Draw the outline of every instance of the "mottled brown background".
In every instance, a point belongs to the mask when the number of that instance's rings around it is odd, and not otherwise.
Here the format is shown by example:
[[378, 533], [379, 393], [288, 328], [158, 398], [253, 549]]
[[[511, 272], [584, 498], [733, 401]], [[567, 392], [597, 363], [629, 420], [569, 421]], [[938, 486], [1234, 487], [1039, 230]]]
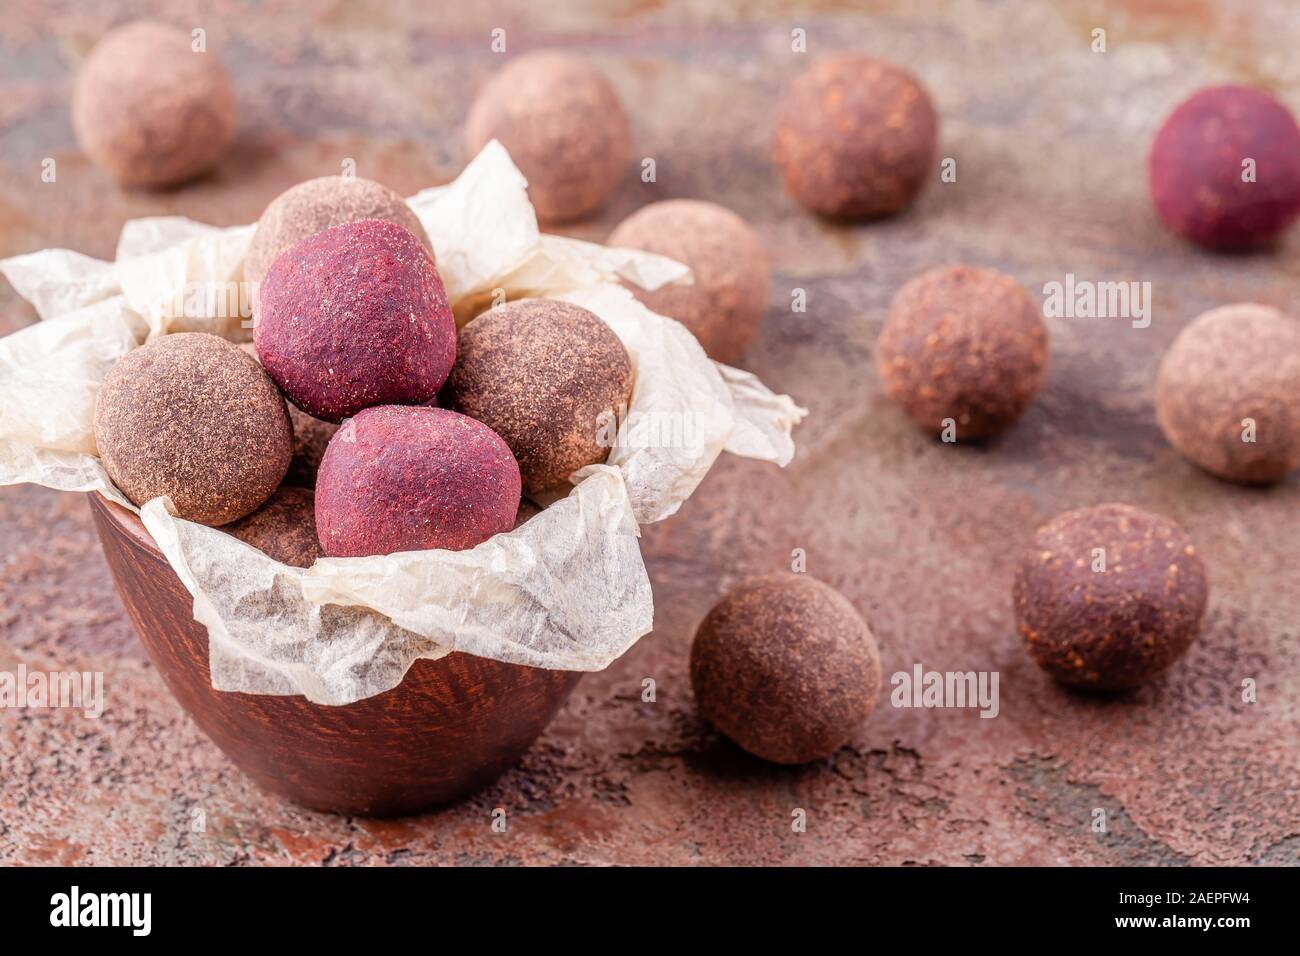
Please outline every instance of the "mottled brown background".
[[[172, 212], [219, 224], [250, 222], [281, 189], [355, 158], [360, 172], [406, 193], [453, 178], [460, 164], [458, 127], [476, 87], [495, 66], [488, 31], [505, 26], [511, 50], [558, 45], [589, 55], [610, 74], [634, 118], [638, 155], [657, 158], [658, 183], [643, 186], [632, 169], [611, 209], [572, 233], [599, 240], [629, 211], [655, 198], [712, 198], [749, 217], [770, 251], [776, 270], [771, 312], [747, 366], [812, 409], [789, 469], [724, 460], [678, 517], [646, 530], [644, 545], [658, 600], [656, 630], [605, 673], [590, 676], [522, 765], [476, 799], [418, 818], [386, 823], [315, 815], [282, 805], [255, 789], [192, 727], [148, 663], [113, 592], [82, 497], [22, 487], [0, 490], [0, 666], [104, 670], [110, 704], [99, 722], [62, 712], [0, 712], [0, 863], [820, 863], [919, 864], [1296, 863], [1300, 856], [1300, 661], [1297, 646], [1300, 481], [1261, 491], [1230, 487], [1193, 470], [1162, 441], [1150, 404], [1152, 376], [1164, 347], [1202, 308], [1244, 298], [1300, 309], [1300, 233], [1274, 254], [1220, 258], [1192, 250], [1160, 230], [1145, 196], [1144, 151], [1163, 113], [1201, 83], [1261, 81], [1300, 109], [1300, 27], [1290, 0], [892, 3], [717, 4], [606, 0], [560, 13], [549, 4], [451, 4], [445, 17], [411, 5], [344, 1], [303, 6], [169, 3], [173, 22], [201, 26], [233, 74], [242, 107], [239, 144], [212, 178], [169, 194], [121, 194], [76, 149], [66, 108], [76, 65], [107, 26], [148, 11], [149, 3], [44, 4], [17, 2], [0, 19], [0, 255], [60, 245], [108, 258], [126, 218]], [[695, 717], [685, 669], [692, 628], [711, 602], [742, 575], [785, 567], [793, 547], [807, 548], [810, 571], [840, 587], [868, 619], [882, 646], [886, 674], [908, 668], [1000, 670], [1002, 715], [881, 708], [852, 744], [827, 763], [796, 770], [766, 767], [715, 738]], [[1157, 510], [1183, 522], [1205, 556], [1213, 588], [1206, 630], [1191, 652], [1163, 679], [1126, 700], [1089, 699], [1057, 688], [1031, 665], [1013, 630], [1008, 593], [1015, 555], [1036, 525], [1060, 510], [1114, 498]], [[945, 446], [920, 436], [881, 397], [872, 352], [889, 296], [910, 275], [959, 258], [1009, 271], [1035, 292], [1064, 276], [1154, 283], [1154, 324], [1140, 331], [1121, 320], [1052, 320], [1053, 366], [1043, 394], [1020, 426], [986, 449]], [[959, 183], [932, 186], [906, 216], [861, 228], [830, 228], [785, 199], [766, 156], [775, 101], [784, 82], [809, 60], [789, 52], [789, 30], [807, 29], [810, 56], [845, 48], [883, 54], [914, 68], [932, 88], [943, 119], [942, 154], [959, 160]], [[0, 330], [17, 329], [35, 317], [7, 286], [0, 290]], [[788, 311], [790, 288], [808, 289], [807, 315]], [[1240, 703], [1241, 678], [1258, 680], [1259, 703]], [[507, 834], [490, 832], [492, 807], [510, 811]], [[1093, 27], [1108, 29], [1109, 53], [1089, 51]], [[1094, 807], [1108, 811], [1109, 834], [1089, 832]], [[658, 703], [639, 702], [640, 681], [658, 681]], [[39, 180], [43, 157], [57, 158], [57, 184]], [[808, 811], [807, 833], [790, 832], [794, 807]], [[207, 832], [189, 832], [192, 808], [206, 811]]]

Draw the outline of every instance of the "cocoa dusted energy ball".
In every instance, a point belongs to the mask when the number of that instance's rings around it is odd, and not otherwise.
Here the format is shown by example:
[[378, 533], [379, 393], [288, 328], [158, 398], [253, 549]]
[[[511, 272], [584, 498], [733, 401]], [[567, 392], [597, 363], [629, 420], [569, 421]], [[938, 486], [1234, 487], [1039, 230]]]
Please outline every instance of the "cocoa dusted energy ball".
[[449, 410], [423, 407], [386, 406], [367, 409], [345, 422], [329, 445], [318, 475], [315, 498], [317, 528], [323, 552], [331, 557], [376, 555], [424, 549], [466, 550], [497, 534], [512, 530], [521, 499], [519, 469], [505, 442], [484, 424]]
[[921, 427], [936, 434], [943, 431], [946, 418], [954, 421], [957, 440], [986, 438], [1004, 429], [1020, 418], [1044, 383], [1049, 352], [1046, 325], [1030, 297], [1014, 279], [992, 270], [959, 265], [934, 269], [908, 282], [896, 295], [878, 343], [877, 367], [886, 392]]
[[1202, 562], [1184, 531], [1174, 521], [1122, 504], [1108, 504], [1062, 514], [1039, 529], [1020, 562], [1013, 587], [1014, 610], [1020, 633], [1036, 663], [1058, 680], [1085, 689], [1118, 690], [1133, 688], [1155, 676], [1183, 654], [1199, 630], [1207, 599], [1207, 582]]
[[420, 221], [402, 197], [379, 183], [358, 177], [328, 176], [305, 181], [287, 190], [270, 203], [259, 220], [245, 258], [244, 273], [248, 281], [260, 283], [276, 258], [292, 246], [314, 234], [335, 226], [367, 219], [383, 220], [401, 226], [417, 238], [432, 255], [431, 243]]
[[94, 419], [95, 438], [100, 458], [116, 486], [138, 506], [160, 495], [170, 496], [179, 517], [215, 526], [239, 519], [265, 502], [278, 487], [291, 459], [292, 434], [283, 399], [257, 362], [226, 340], [204, 333], [166, 334], [126, 354], [106, 375], [99, 389]]
[[316, 530], [313, 492], [304, 488], [283, 486], [260, 508], [226, 527], [227, 532], [279, 562], [300, 567], [310, 567], [321, 554]]
[[630, 158], [631, 140], [629, 124], [619, 99], [604, 75], [581, 58], [557, 52], [532, 52], [509, 61], [481, 90], [470, 109], [465, 126], [466, 148], [472, 157], [494, 138], [502, 143], [528, 182], [529, 195], [540, 219], [547, 222], [563, 222], [583, 218], [601, 207], [621, 179]]
[[442, 283], [429, 253], [416, 237], [401, 227], [381, 220], [364, 220], [330, 228], [298, 243], [275, 260], [260, 288], [254, 342], [263, 366], [293, 403], [315, 418], [335, 423], [370, 406], [389, 404], [423, 404], [436, 396], [455, 359], [456, 326]]
[[668, 200], [647, 205], [624, 220], [610, 235], [607, 245], [638, 249], [664, 255], [690, 267], [694, 283], [675, 282], [650, 292], [630, 283], [623, 283], [652, 311], [678, 320], [694, 334], [711, 359], [731, 364], [743, 354], [754, 337], [768, 305], [770, 274], [765, 252], [747, 222], [729, 210], [712, 203], [693, 200]]
[[624, 414], [632, 392], [633, 374], [630, 359], [620, 340], [604, 322], [586, 309], [560, 301], [529, 299], [504, 304], [480, 315], [461, 330], [458, 341], [458, 357], [441, 398], [443, 404], [487, 424], [505, 440], [519, 462], [524, 491], [531, 495], [561, 487], [575, 470], [606, 459], [610, 444], [601, 438], [612, 431], [612, 422]]
[[879, 653], [872, 633], [847, 599], [828, 585], [802, 574], [783, 573], [746, 580], [717, 603], [697, 628], [690, 656], [691, 681], [699, 711], [718, 730], [748, 752], [777, 764], [798, 764], [829, 756], [849, 740], [874, 708], [881, 681]]
[[1170, 229], [1192, 241], [1210, 248], [1239, 248], [1266, 245], [1278, 237], [1300, 214], [1300, 128], [1286, 107], [1266, 91], [1248, 86], [1228, 85], [1203, 89], [1179, 105], [1166, 120], [1154, 140], [1148, 163], [1151, 194], [1158, 213]]
[[932, 173], [937, 148], [938, 122], [929, 94], [916, 78], [899, 66], [859, 55], [843, 55], [818, 62], [794, 80], [782, 103], [775, 132], [773, 157], [784, 178], [787, 191], [801, 204], [817, 214], [842, 219], [861, 219], [890, 215], [910, 205]]
[[77, 139], [88, 156], [126, 185], [160, 187], [181, 183], [213, 168], [233, 139], [236, 123], [235, 96], [229, 79], [214, 52], [194, 50], [190, 33], [157, 22], [138, 21], [113, 29], [102, 38], [79, 70], [73, 93], [72, 118]]
[[1156, 381], [1156, 416], [1166, 437], [1185, 457], [1216, 476], [1241, 483], [1265, 483], [1279, 480], [1300, 466], [1300, 321], [1264, 305], [1244, 303], [1225, 306], [1206, 312], [1183, 329], [1163, 358]]

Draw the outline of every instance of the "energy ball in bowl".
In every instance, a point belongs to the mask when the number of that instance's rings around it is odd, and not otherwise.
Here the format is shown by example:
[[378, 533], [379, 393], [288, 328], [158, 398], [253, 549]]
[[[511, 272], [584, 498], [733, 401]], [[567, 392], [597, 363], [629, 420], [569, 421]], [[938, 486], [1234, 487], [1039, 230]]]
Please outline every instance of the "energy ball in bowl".
[[1159, 424], [1169, 442], [1191, 461], [1220, 478], [1243, 483], [1265, 483], [1279, 480], [1300, 466], [1300, 321], [1264, 305], [1241, 303], [1207, 311], [1182, 330], [1162, 360], [1156, 383], [1156, 408]]
[[1169, 229], [1202, 246], [1225, 249], [1254, 247], [1272, 243], [1300, 214], [1300, 127], [1286, 107], [1266, 91], [1247, 86], [1227, 85], [1201, 90], [1180, 104], [1169, 116], [1155, 138], [1148, 160], [1150, 190], [1157, 211]]
[[600, 318], [582, 307], [553, 300], [529, 299], [504, 304], [480, 315], [461, 330], [458, 341], [458, 357], [441, 397], [443, 404], [487, 424], [506, 441], [519, 463], [525, 493], [532, 495], [562, 487], [574, 470], [606, 460], [612, 423], [623, 415], [631, 396], [633, 375], [630, 359], [620, 340]]
[[1162, 671], [1183, 654], [1199, 630], [1209, 594], [1204, 567], [1185, 531], [1173, 521], [1124, 504], [1108, 504], [1061, 514], [1040, 529], [1021, 560], [1014, 581], [1013, 600], [1018, 629], [1036, 663], [1068, 686], [1115, 692], [1136, 687]]
[[896, 65], [852, 53], [821, 60], [794, 80], [781, 106], [774, 139], [773, 157], [784, 178], [787, 191], [801, 204], [818, 215], [849, 220], [887, 216], [910, 205], [934, 170], [939, 123], [928, 92], [912, 74]]
[[693, 333], [711, 359], [732, 364], [743, 354], [756, 334], [768, 304], [770, 273], [765, 252], [748, 224], [733, 212], [713, 203], [693, 200], [668, 200], [644, 206], [617, 226], [606, 242], [609, 246], [639, 249], [667, 256], [691, 268], [694, 283], [677, 282], [649, 292], [627, 281], [625, 286], [652, 311], [678, 320]]
[[225, 524], [252, 512], [271, 496], [285, 475], [291, 456], [292, 434], [283, 399], [257, 362], [226, 340], [206, 333], [177, 333], [162, 336], [128, 353], [107, 373], [99, 389], [94, 418], [95, 439], [101, 460], [117, 487], [138, 506], [160, 495], [170, 496], [179, 517], [213, 526]]
[[316, 522], [323, 553], [332, 557], [376, 555], [424, 549], [466, 550], [514, 527], [521, 496], [519, 469], [505, 442], [484, 424], [445, 409], [403, 406], [385, 406], [365, 410], [344, 423], [329, 445], [318, 474], [315, 497]]
[[254, 342], [263, 366], [293, 403], [314, 418], [336, 423], [368, 407], [387, 404], [423, 404], [437, 395], [455, 359], [456, 325], [441, 279], [428, 252], [416, 237], [401, 227], [382, 220], [364, 220], [333, 227], [302, 240], [275, 260], [259, 290]]
[[316, 528], [313, 492], [304, 488], [281, 486], [269, 500], [255, 511], [224, 528], [228, 533], [263, 552], [280, 563], [309, 568], [321, 554]]
[[287, 190], [270, 203], [260, 218], [246, 255], [244, 269], [245, 278], [250, 282], [261, 283], [271, 265], [283, 252], [312, 235], [338, 225], [370, 219], [387, 221], [402, 227], [416, 237], [432, 255], [432, 246], [425, 230], [416, 215], [402, 197], [379, 183], [358, 177], [328, 176], [305, 181]]
[[1044, 383], [1049, 355], [1047, 332], [1042, 316], [1024, 289], [1010, 277], [992, 270], [960, 265], [934, 269], [908, 282], [896, 295], [878, 343], [877, 367], [886, 392], [922, 428], [939, 434], [951, 418], [958, 440], [986, 438], [1003, 430], [1021, 417]]
[[880, 657], [874, 637], [851, 603], [833, 588], [803, 574], [782, 573], [748, 580], [735, 588], [713, 607], [697, 629], [690, 656], [691, 681], [699, 710], [711, 724], [745, 750], [770, 762], [795, 765], [829, 756], [847, 742], [875, 707], [881, 681]]
[[157, 188], [177, 184], [193, 178], [213, 167], [233, 140], [236, 123], [235, 97], [229, 78], [213, 52], [194, 50], [189, 33], [153, 21], [138, 21], [113, 29], [102, 38], [78, 72], [72, 100], [72, 120], [77, 139], [89, 157], [126, 185]]
[[472, 157], [494, 138], [502, 143], [528, 182], [528, 192], [539, 218], [545, 222], [564, 222], [583, 218], [601, 207], [617, 185], [629, 162], [632, 135], [622, 105], [606, 77], [581, 58], [557, 52], [532, 52], [511, 60], [481, 89], [470, 110], [465, 125], [466, 148]]

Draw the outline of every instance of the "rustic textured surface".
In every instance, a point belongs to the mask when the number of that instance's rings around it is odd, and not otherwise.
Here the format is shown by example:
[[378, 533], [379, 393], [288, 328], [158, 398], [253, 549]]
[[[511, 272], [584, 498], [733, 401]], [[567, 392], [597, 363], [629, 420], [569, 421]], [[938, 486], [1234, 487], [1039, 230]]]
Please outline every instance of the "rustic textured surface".
[[[311, 18], [225, 7], [208, 34], [235, 78], [242, 113], [240, 140], [213, 178], [162, 196], [117, 193], [75, 147], [65, 104], [75, 63], [102, 29], [137, 6], [114, 0], [92, 9], [16, 10], [0, 22], [0, 254], [60, 245], [109, 257], [123, 220], [178, 212], [219, 224], [255, 221], [268, 201], [296, 181], [338, 172], [344, 159], [405, 195], [456, 173], [459, 124], [477, 87], [500, 62], [487, 50], [491, 28], [505, 26], [513, 50], [555, 43], [589, 54], [608, 73], [633, 117], [637, 156], [657, 157], [658, 181], [620, 191], [600, 218], [571, 232], [597, 239], [638, 205], [669, 197], [711, 198], [753, 223], [774, 263], [773, 303], [747, 365], [812, 408], [790, 469], [726, 460], [676, 517], [644, 533], [656, 599], [656, 631], [603, 674], [588, 676], [520, 766], [473, 800], [417, 819], [377, 822], [304, 813], [267, 796], [223, 758], [180, 710], [148, 663], [111, 587], [82, 498], [29, 488], [0, 489], [0, 665], [104, 669], [109, 708], [98, 722], [69, 711], [0, 711], [0, 859], [5, 862], [414, 863], [1234, 863], [1295, 864], [1300, 858], [1299, 478], [1262, 490], [1227, 485], [1199, 472], [1161, 439], [1150, 398], [1159, 357], [1182, 326], [1211, 305], [1254, 299], [1285, 308], [1300, 299], [1300, 235], [1272, 255], [1214, 258], [1167, 234], [1148, 203], [1144, 163], [1151, 136], [1172, 107], [1204, 82], [1264, 82], [1300, 108], [1300, 74], [1288, 0], [1242, 5], [1204, 0], [1085, 0], [1071, 5], [879, 2], [753, 6], [606, 0], [586, 19], [523, 3], [514, 11], [476, 4], [455, 27], [416, 15], [417, 4], [318, 3]], [[1000, 716], [879, 706], [855, 741], [825, 764], [797, 769], [768, 768], [706, 731], [692, 704], [686, 662], [693, 628], [716, 599], [743, 576], [787, 568], [794, 547], [807, 549], [809, 571], [844, 591], [877, 635], [885, 675], [912, 667], [999, 669], [1003, 680]], [[1031, 662], [1015, 631], [1009, 591], [1019, 551], [1054, 513], [1118, 498], [1177, 519], [1203, 554], [1213, 595], [1202, 637], [1166, 675], [1129, 698], [1103, 701], [1061, 690]], [[1053, 366], [1043, 391], [1020, 424], [985, 449], [930, 441], [888, 403], [873, 372], [875, 343], [891, 296], [908, 277], [962, 259], [1002, 269], [1033, 291], [1073, 270], [1080, 278], [1152, 281], [1155, 313], [1149, 329], [1118, 319], [1051, 319]], [[957, 183], [932, 183], [906, 215], [862, 228], [829, 228], [789, 201], [769, 160], [772, 116], [782, 85], [808, 62], [787, 52], [794, 26], [808, 30], [810, 52], [856, 49], [908, 64], [933, 92], [944, 125], [939, 154], [959, 159]], [[0, 287], [0, 326], [14, 329], [34, 318], [7, 287]], [[1109, 53], [1090, 52], [1093, 28], [1107, 28]], [[40, 161], [57, 158], [58, 183], [40, 182]], [[791, 289], [807, 290], [808, 312], [790, 313]], [[1241, 702], [1242, 678], [1258, 681], [1258, 704]], [[1093, 808], [1107, 811], [1108, 833], [1090, 832]], [[808, 811], [807, 833], [790, 832], [794, 808]], [[493, 807], [509, 811], [506, 833], [491, 830]], [[645, 678], [656, 680], [656, 702], [641, 701]], [[194, 808], [206, 811], [206, 831], [190, 827]], [[201, 5], [173, 3], [178, 18]]]

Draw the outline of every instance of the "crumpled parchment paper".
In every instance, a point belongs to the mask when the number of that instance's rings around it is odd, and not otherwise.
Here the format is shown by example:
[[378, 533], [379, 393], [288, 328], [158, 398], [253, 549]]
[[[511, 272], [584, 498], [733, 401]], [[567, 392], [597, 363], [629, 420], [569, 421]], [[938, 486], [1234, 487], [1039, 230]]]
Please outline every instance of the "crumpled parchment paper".
[[440, 274], [460, 323], [500, 300], [547, 296], [580, 304], [605, 320], [628, 348], [636, 374], [632, 401], [609, 426], [610, 458], [573, 475], [573, 489], [513, 532], [494, 537], [468, 552], [422, 551], [361, 558], [323, 558], [307, 570], [283, 565], [222, 531], [174, 517], [163, 497], [136, 508], [115, 488], [96, 455], [92, 418], [99, 382], [119, 357], [151, 338], [176, 331], [208, 331], [241, 342], [251, 335], [241, 263], [255, 227], [217, 228], [174, 216], [134, 220], [124, 226], [113, 263], [56, 248], [0, 261], [0, 270], [43, 320], [0, 340], [0, 484], [30, 482], [68, 491], [95, 491], [139, 513], [148, 530], [194, 599], [194, 617], [208, 628], [213, 688], [263, 694], [302, 694], [318, 704], [346, 704], [396, 687], [413, 661], [457, 651], [540, 668], [602, 670], [652, 627], [653, 599], [639, 548], [638, 526], [673, 515], [723, 451], [785, 465], [794, 453], [790, 431], [806, 413], [787, 396], [773, 394], [748, 372], [712, 363], [684, 326], [649, 311], [617, 282], [622, 278], [652, 290], [669, 281], [691, 281], [687, 268], [663, 257], [540, 234], [522, 175], [494, 141], [449, 185], [423, 191], [408, 200], [432, 239]]

